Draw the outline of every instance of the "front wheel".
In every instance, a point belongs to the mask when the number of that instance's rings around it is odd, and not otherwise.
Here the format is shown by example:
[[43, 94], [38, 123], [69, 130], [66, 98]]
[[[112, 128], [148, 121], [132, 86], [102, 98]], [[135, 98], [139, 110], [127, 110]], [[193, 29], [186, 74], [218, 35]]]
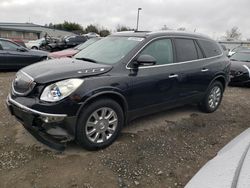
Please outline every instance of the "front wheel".
[[207, 92], [205, 97], [204, 98], [201, 102], [200, 105], [200, 109], [204, 112], [209, 113], [213, 112], [217, 110], [222, 100], [223, 95], [223, 91], [224, 89], [222, 83], [218, 81], [214, 81], [216, 82], [212, 83]]
[[123, 111], [121, 107], [118, 103], [111, 99], [100, 99], [85, 107], [80, 115], [80, 118], [77, 124], [76, 137], [78, 143], [84, 148], [90, 150], [95, 150], [107, 147], [108, 146], [113, 143], [118, 136], [123, 126], [124, 118]]

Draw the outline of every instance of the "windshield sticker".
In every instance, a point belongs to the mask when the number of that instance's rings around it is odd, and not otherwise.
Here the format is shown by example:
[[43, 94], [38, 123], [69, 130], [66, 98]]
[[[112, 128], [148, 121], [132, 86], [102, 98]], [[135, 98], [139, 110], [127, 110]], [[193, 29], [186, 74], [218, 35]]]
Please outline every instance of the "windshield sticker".
[[144, 38], [134, 37], [129, 37], [128, 40], [130, 40], [139, 41], [139, 42], [144, 40]]

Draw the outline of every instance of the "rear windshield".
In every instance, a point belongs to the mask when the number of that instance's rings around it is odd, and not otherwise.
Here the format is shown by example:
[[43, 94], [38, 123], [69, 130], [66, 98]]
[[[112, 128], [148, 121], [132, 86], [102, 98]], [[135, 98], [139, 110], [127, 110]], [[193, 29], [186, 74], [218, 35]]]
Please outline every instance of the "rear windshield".
[[138, 37], [126, 37], [110, 36], [96, 42], [82, 50], [77, 54], [73, 58], [80, 59], [91, 59], [99, 63], [109, 64], [113, 64], [118, 62], [124, 57], [134, 48], [142, 41], [144, 40], [144, 38]]

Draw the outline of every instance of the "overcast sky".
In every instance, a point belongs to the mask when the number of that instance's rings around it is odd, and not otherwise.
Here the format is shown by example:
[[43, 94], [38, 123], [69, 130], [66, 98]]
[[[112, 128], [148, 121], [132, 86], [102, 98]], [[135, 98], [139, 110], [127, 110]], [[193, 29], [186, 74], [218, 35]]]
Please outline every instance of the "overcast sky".
[[250, 10], [250, 0], [0, 0], [0, 22], [30, 22], [43, 25], [47, 23], [62, 23], [64, 20], [72, 22], [76, 22], [84, 26], [91, 24], [98, 24], [107, 28], [110, 30], [114, 30], [118, 24], [125, 25], [135, 29], [136, 22], [137, 10], [138, 7], [142, 8], [140, 15], [139, 30], [159, 30], [165, 25], [170, 28], [175, 29], [180, 27], [184, 27], [189, 31], [193, 31], [196, 29], [197, 32], [209, 35], [215, 39], [225, 34], [225, 31], [235, 26], [238, 26], [244, 38], [250, 38]]

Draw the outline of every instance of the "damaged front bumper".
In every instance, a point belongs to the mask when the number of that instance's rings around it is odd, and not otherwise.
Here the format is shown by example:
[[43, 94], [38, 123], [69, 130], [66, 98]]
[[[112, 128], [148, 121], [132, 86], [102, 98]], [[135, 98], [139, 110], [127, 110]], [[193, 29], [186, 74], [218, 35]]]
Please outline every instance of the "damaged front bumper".
[[37, 140], [50, 147], [57, 150], [61, 151], [65, 149], [65, 144], [66, 142], [74, 139], [74, 133], [76, 122], [76, 116], [69, 116], [66, 114], [54, 114], [42, 112], [32, 109], [16, 101], [9, 95], [6, 101], [7, 106], [11, 114], [16, 117], [17, 120], [22, 123], [26, 130], [28, 130]]

